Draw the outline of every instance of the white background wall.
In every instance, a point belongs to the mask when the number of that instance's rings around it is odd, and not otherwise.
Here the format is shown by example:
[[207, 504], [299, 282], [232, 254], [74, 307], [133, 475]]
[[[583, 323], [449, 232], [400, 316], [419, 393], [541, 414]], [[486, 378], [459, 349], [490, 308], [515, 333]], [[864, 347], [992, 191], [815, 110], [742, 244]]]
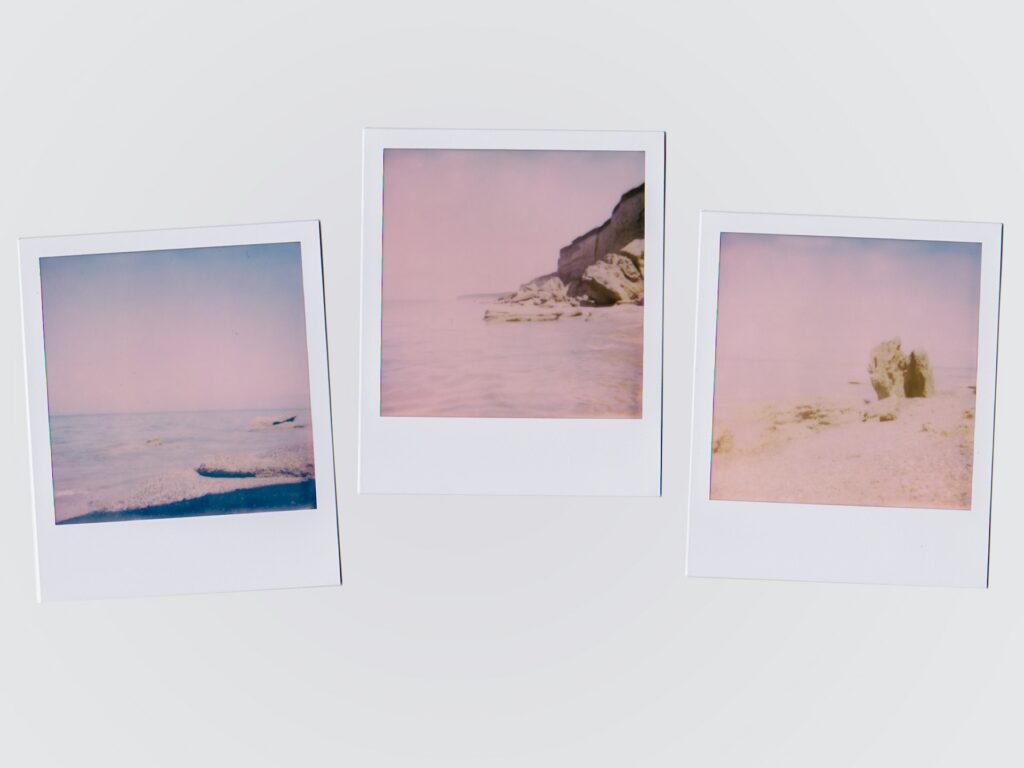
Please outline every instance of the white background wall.
[[[1020, 16], [1013, 3], [678, 3], [460, 2], [336, 4], [280, 1], [269, 3], [10, 3], [0, 13], [0, 244], [0, 323], [3, 502], [0, 513], [0, 762], [11, 766], [377, 765], [898, 766], [1019, 765], [1024, 626], [1024, 538], [1020, 386], [1022, 313], [1016, 243], [1024, 222]], [[313, 218], [323, 219], [345, 587], [331, 589], [35, 605], [15, 240], [16, 236]], [[665, 495], [660, 500], [355, 497], [360, 128], [370, 126], [664, 129], [668, 134]], [[697, 213], [701, 208], [1004, 221], [1006, 231], [990, 590], [986, 591], [685, 580], [683, 567]]]

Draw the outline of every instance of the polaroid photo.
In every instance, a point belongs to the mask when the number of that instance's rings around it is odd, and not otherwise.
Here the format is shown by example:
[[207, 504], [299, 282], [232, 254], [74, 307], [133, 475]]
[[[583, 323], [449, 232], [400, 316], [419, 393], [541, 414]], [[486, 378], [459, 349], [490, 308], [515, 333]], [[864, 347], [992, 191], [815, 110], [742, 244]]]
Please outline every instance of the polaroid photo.
[[987, 583], [1002, 226], [993, 224], [706, 212], [702, 214], [687, 571], [694, 576], [985, 587]]
[[661, 404], [664, 190], [664, 133], [652, 132], [367, 129], [364, 134], [364, 218], [359, 483], [360, 493], [532, 495], [659, 496], [661, 485]]
[[25, 239], [19, 240], [39, 600], [94, 598], [341, 584], [319, 227], [318, 221]]

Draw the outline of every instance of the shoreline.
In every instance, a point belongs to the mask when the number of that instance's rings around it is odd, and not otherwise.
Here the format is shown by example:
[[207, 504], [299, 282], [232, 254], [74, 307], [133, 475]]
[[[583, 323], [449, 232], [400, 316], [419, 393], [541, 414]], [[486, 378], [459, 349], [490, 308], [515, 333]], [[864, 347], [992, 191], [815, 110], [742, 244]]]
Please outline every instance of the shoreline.
[[230, 491], [211, 493], [170, 502], [115, 511], [100, 510], [59, 521], [57, 525], [134, 520], [164, 519], [306, 509], [316, 508], [315, 478], [296, 482], [289, 482], [234, 489]]

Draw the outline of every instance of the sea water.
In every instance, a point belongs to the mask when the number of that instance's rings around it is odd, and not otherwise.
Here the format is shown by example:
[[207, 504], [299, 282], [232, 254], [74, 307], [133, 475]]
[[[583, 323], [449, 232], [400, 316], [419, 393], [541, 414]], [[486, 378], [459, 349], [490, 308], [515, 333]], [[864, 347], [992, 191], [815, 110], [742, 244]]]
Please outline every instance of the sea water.
[[382, 319], [381, 394], [382, 416], [524, 417], [543, 418], [639, 418], [642, 414], [643, 349], [643, 307], [631, 306], [585, 309], [586, 317], [565, 317], [552, 321], [506, 322], [483, 320], [484, 313], [497, 296], [436, 300], [386, 301]]
[[[231, 467], [256, 460], [269, 467], [276, 457], [308, 456], [312, 462], [312, 430], [309, 410], [284, 409], [271, 411], [232, 411], [171, 413], [59, 415], [49, 417], [56, 522], [62, 522], [91, 512], [138, 509], [154, 505], [164, 505], [199, 496], [274, 483], [274, 478], [218, 479], [201, 476], [196, 470], [202, 463], [212, 461]], [[272, 422], [293, 416], [295, 420], [274, 426]]]

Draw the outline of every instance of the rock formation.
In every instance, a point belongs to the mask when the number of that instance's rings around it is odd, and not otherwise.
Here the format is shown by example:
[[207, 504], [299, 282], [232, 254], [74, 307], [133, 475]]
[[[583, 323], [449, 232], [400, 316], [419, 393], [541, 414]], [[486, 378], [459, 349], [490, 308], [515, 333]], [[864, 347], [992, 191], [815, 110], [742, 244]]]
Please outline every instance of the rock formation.
[[578, 316], [587, 314], [578, 307], [607, 306], [618, 304], [644, 304], [644, 184], [623, 194], [607, 222], [580, 236], [560, 251], [557, 271], [537, 278], [523, 285], [515, 293], [497, 300], [503, 307], [486, 309], [484, 319], [494, 321], [554, 320], [564, 316]]
[[542, 306], [554, 303], [578, 303], [568, 295], [566, 286], [556, 273], [542, 276], [522, 285], [515, 293], [499, 300], [501, 303], [516, 304], [525, 304], [535, 306]]
[[934, 379], [927, 353], [922, 350], [913, 350], [908, 360], [904, 378], [905, 386], [905, 393], [907, 397], [926, 397], [932, 395], [935, 389]]
[[580, 236], [560, 250], [557, 273], [568, 286], [581, 279], [586, 269], [606, 255], [618, 251], [634, 240], [643, 240], [645, 229], [644, 213], [645, 209], [644, 184], [626, 192], [614, 208], [611, 217], [601, 225]]
[[900, 339], [897, 337], [881, 343], [872, 350], [868, 368], [871, 383], [879, 400], [891, 397], [927, 397], [934, 393], [934, 379], [927, 353], [923, 350], [913, 350], [909, 357], [902, 352]]
[[586, 297], [598, 305], [608, 305], [620, 303], [637, 303], [642, 297], [642, 279], [630, 260], [620, 254], [609, 254], [585, 270], [579, 284]]
[[867, 371], [870, 376], [871, 383], [879, 400], [892, 396], [904, 396], [904, 377], [907, 361], [906, 357], [901, 349], [901, 342], [898, 337], [878, 344], [871, 352], [871, 357]]

